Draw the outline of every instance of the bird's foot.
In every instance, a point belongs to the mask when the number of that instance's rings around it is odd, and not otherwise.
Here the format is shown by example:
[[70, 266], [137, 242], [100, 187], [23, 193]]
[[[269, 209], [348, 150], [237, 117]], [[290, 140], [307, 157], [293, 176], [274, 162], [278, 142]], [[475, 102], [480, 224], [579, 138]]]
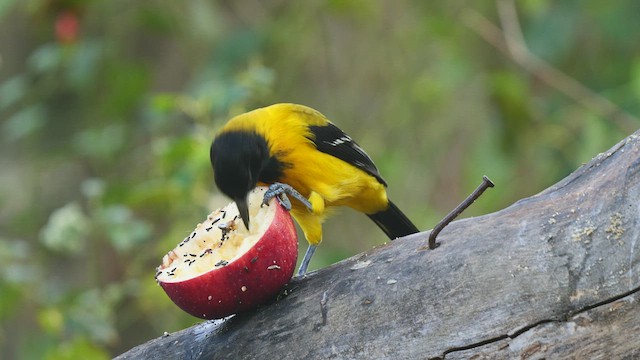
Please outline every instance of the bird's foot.
[[312, 205], [307, 198], [302, 195], [291, 186], [283, 183], [272, 183], [269, 187], [264, 196], [263, 200], [262, 205], [266, 205], [272, 198], [277, 197], [278, 201], [288, 210], [291, 210], [291, 203], [287, 196], [289, 195], [296, 199], [306, 206], [310, 210], [312, 209]]

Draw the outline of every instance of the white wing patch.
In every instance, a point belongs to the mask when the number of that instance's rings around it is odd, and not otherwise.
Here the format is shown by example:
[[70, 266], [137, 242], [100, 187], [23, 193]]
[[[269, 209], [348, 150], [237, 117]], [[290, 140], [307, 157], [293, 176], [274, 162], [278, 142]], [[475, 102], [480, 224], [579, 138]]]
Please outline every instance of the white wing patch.
[[386, 186], [386, 182], [382, 178], [372, 160], [362, 148], [350, 137], [332, 123], [328, 123], [326, 126], [308, 126], [313, 136], [309, 138], [315, 143], [318, 150], [333, 156], [357, 167], [363, 170], [377, 179], [382, 184]]
[[353, 143], [353, 141], [350, 137], [345, 135], [345, 136], [338, 138], [332, 141], [324, 141], [330, 145], [335, 146], [337, 146], [346, 143]]
[[[369, 158], [369, 157], [363, 149], [356, 143], [352, 140], [352, 138], [345, 134], [345, 135], [332, 141], [324, 141], [325, 143], [335, 147], [345, 144], [347, 144], [362, 154], [366, 157]], [[356, 162], [360, 165], [365, 165], [361, 162]]]

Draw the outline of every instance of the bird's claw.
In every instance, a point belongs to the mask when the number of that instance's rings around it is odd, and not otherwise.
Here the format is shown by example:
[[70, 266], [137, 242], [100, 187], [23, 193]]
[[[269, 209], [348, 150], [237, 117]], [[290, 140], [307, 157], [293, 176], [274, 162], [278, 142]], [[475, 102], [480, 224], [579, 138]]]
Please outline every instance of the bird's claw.
[[[282, 193], [275, 196], [279, 203], [288, 211], [290, 211], [292, 207], [291, 202], [285, 193]], [[265, 204], [265, 203], [263, 200], [263, 204]]]
[[273, 187], [273, 185], [265, 192], [261, 206], [268, 205], [269, 201], [275, 197], [282, 206], [288, 211], [292, 209], [291, 203], [286, 194], [284, 189], [279, 187]]
[[289, 185], [281, 183], [272, 183], [269, 187], [265, 193], [263, 199], [262, 206], [267, 205], [272, 198], [277, 197], [279, 203], [289, 211], [292, 207], [291, 203], [287, 195], [287, 194], [293, 197], [305, 205], [307, 208], [312, 209], [312, 206], [308, 199], [307, 199], [292, 187]]

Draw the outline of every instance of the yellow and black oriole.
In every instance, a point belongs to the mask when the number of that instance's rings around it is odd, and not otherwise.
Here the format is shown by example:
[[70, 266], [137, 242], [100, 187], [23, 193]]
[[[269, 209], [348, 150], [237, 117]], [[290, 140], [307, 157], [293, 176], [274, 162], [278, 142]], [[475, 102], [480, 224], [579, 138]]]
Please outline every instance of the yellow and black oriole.
[[387, 198], [386, 183], [371, 159], [358, 144], [319, 112], [306, 106], [291, 104], [276, 104], [234, 117], [219, 132], [211, 145], [210, 157], [216, 183], [219, 189], [237, 203], [244, 224], [248, 229], [249, 221], [246, 196], [255, 186], [265, 184], [275, 188], [267, 193], [272, 195], [284, 192], [305, 197], [292, 203], [291, 213], [305, 234], [309, 247], [299, 268], [298, 275], [304, 275], [316, 247], [322, 240], [322, 225], [331, 207], [347, 206], [366, 214], [392, 239], [418, 232], [416, 226]]

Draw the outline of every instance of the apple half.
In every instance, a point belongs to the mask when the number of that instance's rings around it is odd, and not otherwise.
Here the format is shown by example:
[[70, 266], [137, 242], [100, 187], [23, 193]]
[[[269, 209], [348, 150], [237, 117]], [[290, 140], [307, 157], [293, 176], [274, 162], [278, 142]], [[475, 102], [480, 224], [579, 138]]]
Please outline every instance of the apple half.
[[164, 257], [161, 264], [157, 269], [156, 280], [175, 304], [191, 315], [205, 319], [216, 319], [251, 309], [273, 298], [291, 279], [297, 261], [298, 247], [297, 234], [290, 213], [274, 198], [265, 206], [261, 206], [266, 187], [258, 187], [249, 193], [248, 200], [250, 220], [250, 230], [246, 229], [240, 217], [236, 204], [232, 202], [223, 208], [213, 211], [204, 222], [197, 225], [196, 229]]

